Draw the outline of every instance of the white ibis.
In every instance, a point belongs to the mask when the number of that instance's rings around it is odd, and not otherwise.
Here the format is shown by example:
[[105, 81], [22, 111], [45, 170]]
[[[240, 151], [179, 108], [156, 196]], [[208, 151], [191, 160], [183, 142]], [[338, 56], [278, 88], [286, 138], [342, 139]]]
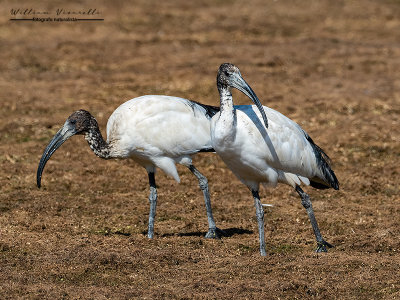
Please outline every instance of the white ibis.
[[153, 238], [154, 230], [154, 220], [156, 212], [157, 196], [155, 177], [156, 168], [159, 168], [179, 182], [180, 180], [175, 164], [179, 163], [187, 167], [197, 178], [204, 196], [209, 228], [205, 238], [218, 238], [220, 230], [216, 227], [212, 212], [207, 179], [195, 167], [192, 163], [192, 156], [197, 153], [214, 151], [211, 146], [210, 133], [210, 119], [220, 108], [202, 104], [182, 98], [167, 96], [148, 95], [135, 98], [124, 103], [115, 110], [110, 117], [107, 124], [107, 142], [101, 135], [97, 121], [88, 111], [79, 110], [70, 115], [63, 126], [55, 135], [43, 153], [37, 171], [37, 187], [41, 187], [41, 178], [45, 165], [52, 155], [67, 139], [76, 134], [84, 135], [90, 147], [96, 155], [103, 159], [118, 158], [131, 158], [147, 170], [150, 187], [150, 194], [149, 198], [150, 208], [147, 238]]
[[[333, 247], [322, 236], [315, 218], [310, 198], [300, 187], [301, 183], [320, 189], [332, 188], [339, 189], [339, 183], [330, 165], [330, 160], [323, 150], [315, 144], [309, 135], [296, 123], [280, 113], [270, 108], [261, 105], [259, 100], [251, 88], [242, 77], [238, 68], [231, 64], [226, 63], [220, 66], [217, 77], [217, 85], [220, 96], [220, 112], [215, 114], [211, 122], [211, 139], [212, 145], [216, 152], [233, 172], [251, 191], [254, 199], [259, 232], [260, 252], [262, 256], [266, 255], [264, 235], [264, 213], [259, 194], [259, 183], [274, 187], [278, 182], [292, 186], [301, 197], [302, 204], [306, 209], [317, 240], [317, 252], [327, 252], [326, 247]], [[249, 97], [256, 105], [250, 105], [234, 106], [231, 91], [231, 87], [237, 88]]]

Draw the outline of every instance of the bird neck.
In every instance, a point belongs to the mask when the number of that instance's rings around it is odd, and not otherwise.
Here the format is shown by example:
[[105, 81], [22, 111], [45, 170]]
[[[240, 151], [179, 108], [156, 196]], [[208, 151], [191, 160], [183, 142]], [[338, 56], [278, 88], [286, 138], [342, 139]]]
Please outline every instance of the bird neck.
[[85, 134], [85, 138], [93, 152], [99, 157], [104, 159], [108, 159], [111, 158], [111, 148], [109, 144], [104, 140], [98, 126], [97, 121], [93, 118], [90, 128]]
[[229, 86], [218, 86], [218, 88], [220, 96], [220, 118], [224, 119], [225, 126], [232, 128], [234, 127], [236, 113], [234, 108], [232, 95], [231, 90]]

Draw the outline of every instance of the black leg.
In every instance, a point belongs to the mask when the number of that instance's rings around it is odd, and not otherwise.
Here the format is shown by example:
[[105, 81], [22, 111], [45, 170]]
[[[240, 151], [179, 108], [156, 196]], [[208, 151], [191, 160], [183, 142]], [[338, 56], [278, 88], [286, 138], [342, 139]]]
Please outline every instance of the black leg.
[[317, 243], [317, 247], [316, 252], [327, 252], [326, 246], [327, 247], [329, 248], [334, 247], [333, 246], [324, 240], [320, 232], [314, 213], [309, 195], [303, 191], [300, 187], [301, 186], [296, 186], [296, 190], [299, 195], [300, 195], [303, 207], [306, 209], [315, 235]]
[[261, 256], [266, 256], [265, 244], [264, 227], [264, 212], [263, 207], [261, 203], [258, 191], [256, 191], [252, 190], [252, 194], [254, 199], [254, 203], [256, 208], [256, 215], [258, 223], [259, 236], [260, 252]]
[[207, 238], [220, 238], [222, 233], [222, 231], [216, 227], [216, 225], [213, 217], [210, 198], [208, 186], [208, 182], [207, 178], [203, 175], [192, 165], [191, 166], [190, 164], [189, 169], [197, 178], [199, 182], [199, 186], [203, 193], [205, 202], [206, 210], [208, 221], [209, 229], [206, 235], [204, 236]]
[[152, 239], [154, 234], [154, 221], [156, 213], [157, 197], [157, 193], [155, 180], [155, 176], [154, 172], [148, 172], [150, 191], [149, 199], [150, 205], [149, 219], [148, 228], [148, 235], [147, 233], [148, 238]]

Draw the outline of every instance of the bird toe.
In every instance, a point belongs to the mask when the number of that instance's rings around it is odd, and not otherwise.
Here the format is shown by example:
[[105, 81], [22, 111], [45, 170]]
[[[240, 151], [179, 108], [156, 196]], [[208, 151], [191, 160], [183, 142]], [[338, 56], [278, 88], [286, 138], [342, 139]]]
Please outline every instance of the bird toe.
[[206, 233], [205, 238], [216, 239], [221, 239], [222, 236], [224, 236], [225, 232], [222, 230], [216, 227], [217, 228], [209, 228], [208, 232]]
[[328, 252], [326, 247], [331, 248], [335, 247], [333, 245], [329, 243], [324, 240], [320, 241], [322, 242], [317, 242], [317, 248], [315, 252], [319, 253], [324, 252]]

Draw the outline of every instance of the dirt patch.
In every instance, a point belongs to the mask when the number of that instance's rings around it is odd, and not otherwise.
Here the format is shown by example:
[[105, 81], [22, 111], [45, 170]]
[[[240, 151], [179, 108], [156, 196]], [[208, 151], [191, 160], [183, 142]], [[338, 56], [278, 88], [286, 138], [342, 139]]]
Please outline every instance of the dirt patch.
[[[0, 294], [3, 299], [28, 298], [128, 299], [133, 298], [286, 298], [391, 299], [400, 298], [400, 217], [399, 177], [400, 125], [400, 5], [398, 1], [231, 1], [188, 1], [137, 1], [130, 5], [120, 2], [95, 4], [105, 21], [91, 22], [23, 22], [9, 21], [13, 3], [5, 2], [0, 9], [0, 163], [3, 171], [0, 175]], [[69, 114], [80, 108], [89, 110], [97, 119], [103, 132], [109, 115], [124, 101], [145, 94], [162, 94], [178, 96], [218, 106], [218, 94], [215, 83], [217, 69], [223, 61], [236, 64], [264, 104], [278, 110], [299, 123], [330, 156], [341, 186], [341, 191], [308, 189], [323, 236], [336, 247], [326, 254], [314, 254], [315, 242], [307, 216], [296, 193], [286, 186], [261, 190], [262, 202], [275, 205], [266, 209], [266, 240], [268, 257], [259, 257], [255, 211], [251, 195], [213, 153], [197, 155], [195, 164], [209, 179], [214, 215], [218, 226], [228, 234], [221, 240], [204, 240], [207, 224], [203, 199], [194, 176], [180, 166], [181, 185], [159, 172], [156, 177], [159, 195], [154, 240], [146, 239], [148, 211], [148, 184], [145, 170], [132, 162], [100, 160], [93, 155], [82, 137], [73, 137], [49, 161], [43, 176], [43, 188], [38, 190], [35, 185], [36, 170], [42, 151]], [[92, 8], [94, 4], [84, 1], [66, 6], [60, 2], [37, 3], [26, 1], [20, 7], [44, 10]], [[235, 104], [249, 104], [249, 99], [234, 91]]]

